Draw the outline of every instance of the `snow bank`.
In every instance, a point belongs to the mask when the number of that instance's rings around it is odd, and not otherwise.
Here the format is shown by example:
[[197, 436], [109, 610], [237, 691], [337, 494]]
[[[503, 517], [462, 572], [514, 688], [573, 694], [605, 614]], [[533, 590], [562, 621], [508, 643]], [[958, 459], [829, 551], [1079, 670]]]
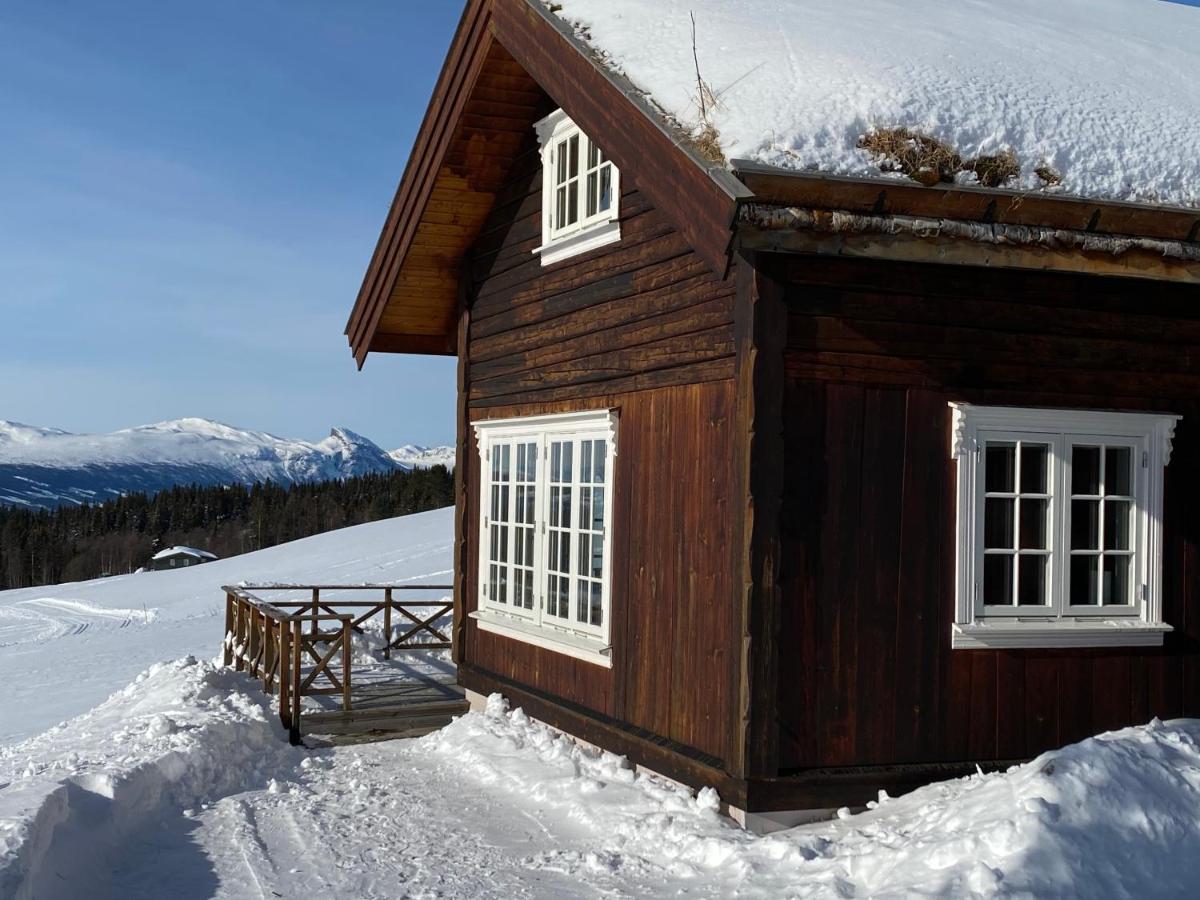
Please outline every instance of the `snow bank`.
[[454, 761], [464, 773], [521, 797], [534, 798], [553, 813], [593, 830], [597, 839], [593, 852], [547, 850], [529, 864], [557, 870], [631, 870], [642, 878], [655, 869], [713, 895], [735, 889], [751, 895], [901, 896], [913, 893], [954, 896], [1006, 894], [1125, 896], [1179, 896], [1194, 890], [1200, 876], [1200, 722], [1152, 723], [1088, 739], [1004, 772], [935, 784], [895, 800], [883, 799], [867, 812], [764, 837], [751, 836], [717, 815], [717, 797], [708, 790], [696, 795], [656, 777], [636, 774], [622, 758], [582, 748], [492, 696], [485, 713], [472, 713], [422, 740], [425, 747]]
[[702, 76], [717, 98], [707, 104], [726, 159], [745, 158], [785, 168], [857, 176], [882, 174], [869, 155], [856, 147], [860, 136], [876, 128], [908, 127], [942, 140], [964, 157], [1014, 150], [1023, 175], [1009, 187], [1044, 189], [1034, 169], [1045, 164], [1062, 174], [1061, 192], [1099, 198], [1200, 207], [1200, 9], [1156, 0], [1013, 0], [1000, 4], [979, 0], [803, 0], [560, 0], [552, 6], [614, 70], [623, 72], [664, 111], [689, 127], [699, 126], [700, 117], [689, 13], [695, 13], [697, 53]]
[[0, 749], [0, 897], [75, 897], [99, 872], [130, 836], [158, 819], [234, 791], [268, 784], [272, 775], [299, 760], [301, 752], [290, 747], [265, 694], [248, 677], [189, 658], [155, 666], [92, 711], [25, 742]]

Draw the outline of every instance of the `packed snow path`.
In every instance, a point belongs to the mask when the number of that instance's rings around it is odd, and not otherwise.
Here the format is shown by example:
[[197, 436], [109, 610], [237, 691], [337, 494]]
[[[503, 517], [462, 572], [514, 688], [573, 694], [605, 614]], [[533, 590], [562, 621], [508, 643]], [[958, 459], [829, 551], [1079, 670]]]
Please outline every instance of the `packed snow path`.
[[750, 836], [719, 815], [713, 791], [692, 792], [632, 769], [622, 758], [586, 749], [492, 697], [485, 712], [472, 712], [424, 739], [310, 751], [289, 746], [268, 701], [248, 676], [187, 659], [156, 666], [89, 713], [20, 744], [0, 749], [0, 897], [47, 899], [88, 898], [453, 897], [716, 896], [1187, 896], [1200, 880], [1200, 722], [1150, 723], [1074, 744], [1004, 773], [944, 782], [891, 801], [884, 797], [867, 812], [764, 837]]
[[184, 569], [140, 573], [75, 583], [0, 592], [0, 682], [7, 686], [0, 700], [0, 745], [27, 737], [94, 707], [154, 663], [189, 655], [213, 659], [222, 639], [224, 598], [220, 586], [243, 581], [340, 583], [387, 582], [445, 583], [451, 581], [452, 509], [443, 509], [334, 531], [263, 550]]

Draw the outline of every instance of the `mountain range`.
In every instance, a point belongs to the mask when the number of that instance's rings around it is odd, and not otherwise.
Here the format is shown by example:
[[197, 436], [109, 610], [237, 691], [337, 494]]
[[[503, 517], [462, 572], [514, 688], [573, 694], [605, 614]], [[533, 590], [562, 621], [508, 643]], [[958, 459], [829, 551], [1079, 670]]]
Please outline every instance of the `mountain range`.
[[102, 434], [79, 434], [0, 420], [0, 504], [50, 508], [65, 503], [95, 502], [133, 491], [155, 492], [181, 483], [206, 485], [271, 481], [285, 484], [340, 479], [361, 475], [442, 464], [453, 467], [454, 447], [421, 447], [409, 445], [387, 452], [369, 439], [344, 428], [334, 428], [326, 439], [316, 442], [276, 437], [267, 433], [240, 429], [207, 419], [186, 418]]

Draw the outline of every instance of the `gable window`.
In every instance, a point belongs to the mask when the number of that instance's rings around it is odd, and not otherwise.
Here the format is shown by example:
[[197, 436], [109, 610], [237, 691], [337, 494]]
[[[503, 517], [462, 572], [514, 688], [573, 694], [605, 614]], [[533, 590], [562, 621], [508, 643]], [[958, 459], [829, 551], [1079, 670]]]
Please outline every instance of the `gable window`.
[[542, 243], [534, 252], [539, 254], [543, 266], [620, 240], [620, 228], [617, 220], [619, 197], [619, 172], [600, 146], [582, 132], [561, 109], [535, 124], [541, 148], [543, 180], [542, 193]]
[[958, 468], [956, 540], [956, 612], [951, 644], [956, 648], [1159, 645], [1170, 626], [1161, 620], [1161, 567], [1163, 475], [1169, 460], [1177, 415], [992, 407], [953, 402], [952, 453]]
[[487, 421], [474, 424], [481, 456], [480, 567], [478, 609], [473, 615], [482, 630], [498, 633], [610, 667], [611, 539], [613, 465], [616, 448], [616, 415], [605, 411]]

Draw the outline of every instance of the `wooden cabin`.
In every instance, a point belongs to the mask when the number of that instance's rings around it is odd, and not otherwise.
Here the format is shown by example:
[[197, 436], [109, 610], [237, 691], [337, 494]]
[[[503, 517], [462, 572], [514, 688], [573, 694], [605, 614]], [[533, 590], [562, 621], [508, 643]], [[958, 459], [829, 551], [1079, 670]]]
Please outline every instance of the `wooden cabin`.
[[840, 178], [709, 159], [620, 75], [608, 70], [555, 15], [534, 0], [470, 0], [459, 26], [346, 329], [359, 366], [371, 352], [458, 356], [455, 657], [461, 684], [477, 697], [499, 692], [533, 717], [689, 786], [713, 786], [738, 820], [759, 828], [796, 819], [792, 811], [851, 806], [939, 779], [1005, 765], [1110, 728], [1200, 712], [1200, 285], [1200, 211], [885, 178]]
[[155, 553], [152, 557], [150, 563], [150, 570], [159, 571], [192, 566], [214, 561], [218, 558], [215, 554], [201, 549], [184, 546], [173, 546]]

